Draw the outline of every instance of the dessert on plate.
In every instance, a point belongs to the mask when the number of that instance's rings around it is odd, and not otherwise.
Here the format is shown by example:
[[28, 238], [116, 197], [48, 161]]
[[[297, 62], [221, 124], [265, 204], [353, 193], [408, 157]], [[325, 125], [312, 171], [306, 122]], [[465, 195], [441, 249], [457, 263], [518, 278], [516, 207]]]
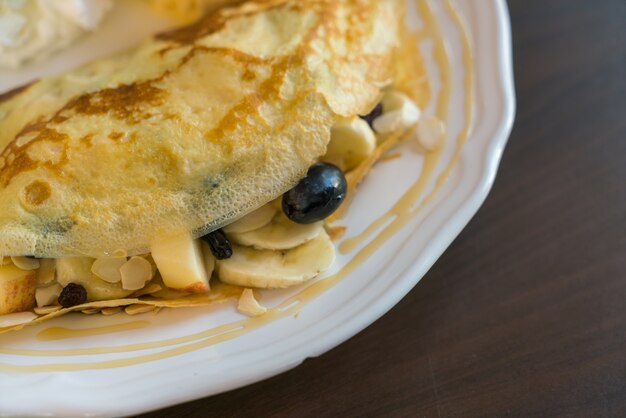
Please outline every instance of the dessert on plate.
[[284, 288], [308, 281], [330, 268], [336, 256], [333, 241], [343, 230], [336, 224], [360, 182], [379, 158], [423, 123], [423, 144], [430, 144], [443, 133], [439, 124], [421, 117], [420, 107], [428, 100], [429, 86], [421, 58], [403, 23], [403, 2], [398, 0], [340, 1], [310, 0], [258, 0], [213, 10], [195, 23], [154, 37], [133, 49], [56, 76], [45, 78], [0, 95], [0, 331], [16, 329], [71, 312], [138, 313], [157, 308], [201, 305], [238, 295], [240, 311], [254, 316], [264, 313], [250, 288]]

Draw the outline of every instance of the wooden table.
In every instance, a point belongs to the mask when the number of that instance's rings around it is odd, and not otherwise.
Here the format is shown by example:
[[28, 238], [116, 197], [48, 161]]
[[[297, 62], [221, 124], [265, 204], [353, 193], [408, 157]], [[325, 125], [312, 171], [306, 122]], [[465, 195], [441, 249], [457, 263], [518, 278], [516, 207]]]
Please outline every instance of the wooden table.
[[217, 417], [476, 416], [626, 416], [626, 0], [513, 0], [509, 3], [512, 21], [518, 107], [516, 121], [495, 185], [484, 206], [420, 283], [396, 307], [360, 334], [319, 358], [309, 359], [292, 371], [245, 388], [145, 415], [149, 417]]

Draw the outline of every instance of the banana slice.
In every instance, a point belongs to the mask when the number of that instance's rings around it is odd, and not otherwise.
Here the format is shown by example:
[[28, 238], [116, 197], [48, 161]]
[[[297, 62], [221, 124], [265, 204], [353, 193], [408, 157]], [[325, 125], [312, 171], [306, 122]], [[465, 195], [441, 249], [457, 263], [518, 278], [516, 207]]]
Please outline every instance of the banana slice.
[[35, 270], [39, 268], [40, 264], [39, 260], [30, 257], [20, 256], [12, 256], [11, 259], [14, 265], [23, 270]]
[[244, 233], [258, 229], [270, 223], [273, 218], [276, 214], [277, 210], [272, 204], [266, 204], [225, 227], [224, 228], [224, 232], [228, 234], [235, 233]]
[[256, 250], [252, 248], [236, 246], [233, 250], [233, 256], [229, 259], [217, 261], [218, 277], [225, 283], [247, 287], [266, 288], [284, 288], [302, 283], [313, 278], [330, 267], [335, 259], [335, 249], [330, 239], [326, 233], [322, 232], [318, 237], [302, 245], [287, 251]]
[[209, 284], [210, 272], [207, 272], [205, 259], [202, 252], [200, 240], [194, 240], [189, 232], [174, 236], [168, 237], [153, 241], [151, 245], [152, 256], [160, 273], [164, 283], [167, 287], [173, 290], [178, 290], [195, 293], [201, 293], [208, 292], [210, 288]]
[[323, 230], [323, 222], [319, 222], [311, 224], [298, 224], [288, 219], [281, 211], [272, 220], [269, 224], [261, 228], [251, 231], [243, 233], [231, 233], [228, 236], [232, 241], [240, 245], [253, 247], [263, 250], [285, 250], [294, 248], [318, 237]]
[[374, 133], [367, 122], [359, 117], [356, 116], [351, 118], [340, 119], [331, 127], [331, 139], [328, 145], [326, 154], [323, 159], [340, 167], [346, 171], [350, 170], [356, 167], [369, 156], [373, 153], [376, 147], [376, 137]]
[[373, 127], [376, 132], [382, 134], [391, 133], [406, 129], [416, 124], [419, 120], [421, 116], [421, 110], [409, 97], [402, 93], [395, 91], [389, 91], [384, 96], [382, 101], [383, 105], [383, 115], [375, 119], [373, 123]]

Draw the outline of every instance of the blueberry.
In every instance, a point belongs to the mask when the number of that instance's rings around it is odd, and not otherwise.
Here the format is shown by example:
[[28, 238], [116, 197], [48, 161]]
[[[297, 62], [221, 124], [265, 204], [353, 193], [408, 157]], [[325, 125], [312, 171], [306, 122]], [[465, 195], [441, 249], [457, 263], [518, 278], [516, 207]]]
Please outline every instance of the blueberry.
[[218, 229], [200, 238], [209, 244], [211, 251], [217, 260], [221, 260], [226, 259], [231, 257], [233, 252], [232, 245], [230, 241], [226, 236], [222, 229]]
[[369, 114], [358, 116], [362, 119], [363, 119], [368, 122], [368, 123], [373, 130], [373, 123], [375, 119], [382, 115], [383, 111], [383, 107], [382, 102], [379, 102]]
[[309, 168], [306, 176], [293, 188], [283, 195], [282, 202], [282, 208], [287, 217], [296, 223], [307, 224], [319, 221], [331, 215], [342, 203], [347, 193], [347, 183], [344, 175], [338, 167], [327, 163], [317, 163]]

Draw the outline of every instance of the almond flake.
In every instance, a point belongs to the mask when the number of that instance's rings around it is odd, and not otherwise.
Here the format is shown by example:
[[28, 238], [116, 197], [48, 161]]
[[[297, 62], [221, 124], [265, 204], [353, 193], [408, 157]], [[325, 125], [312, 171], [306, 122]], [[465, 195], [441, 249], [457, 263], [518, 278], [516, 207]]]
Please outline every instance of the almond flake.
[[253, 317], [259, 316], [267, 312], [267, 308], [260, 305], [256, 299], [252, 290], [253, 289], [244, 289], [239, 299], [237, 308], [240, 313]]
[[114, 315], [119, 313], [122, 311], [122, 307], [105, 307], [100, 310], [100, 312], [101, 314], [107, 316]]
[[130, 290], [137, 290], [142, 288], [153, 276], [152, 264], [143, 257], [135, 256], [122, 265], [120, 269], [121, 279], [123, 289]]
[[109, 283], [116, 283], [122, 280], [120, 269], [127, 261], [126, 257], [100, 257], [95, 260], [91, 268], [91, 272], [101, 279]]
[[40, 266], [37, 272], [37, 286], [45, 286], [52, 283], [55, 279], [56, 267], [56, 260], [52, 259], [39, 259]]
[[86, 308], [88, 309], [83, 309], [81, 312], [88, 315], [95, 314], [101, 311], [100, 310], [99, 308]]
[[134, 315], [147, 312], [153, 311], [156, 307], [152, 305], [132, 304], [134, 305], [130, 305], [125, 308], [125, 312], [129, 315]]
[[50, 305], [57, 303], [58, 298], [63, 288], [60, 284], [56, 283], [51, 284], [51, 285], [43, 287], [38, 287], [35, 292], [35, 296], [36, 302], [38, 307], [42, 307]]
[[326, 224], [325, 227], [326, 231], [331, 239], [331, 240], [336, 241], [340, 239], [344, 236], [347, 229], [347, 227], [346, 226], [334, 225]]
[[48, 305], [50, 306], [38, 307], [34, 308], [34, 312], [39, 315], [46, 315], [57, 311], [61, 309], [62, 307], [58, 305]]
[[39, 268], [40, 264], [39, 260], [30, 257], [18, 256], [12, 256], [11, 259], [15, 265], [17, 267], [23, 270], [35, 270]]
[[428, 151], [433, 151], [437, 149], [441, 146], [442, 139], [445, 133], [445, 124], [439, 119], [435, 117], [428, 117], [420, 120], [417, 126], [417, 138], [420, 145]]

